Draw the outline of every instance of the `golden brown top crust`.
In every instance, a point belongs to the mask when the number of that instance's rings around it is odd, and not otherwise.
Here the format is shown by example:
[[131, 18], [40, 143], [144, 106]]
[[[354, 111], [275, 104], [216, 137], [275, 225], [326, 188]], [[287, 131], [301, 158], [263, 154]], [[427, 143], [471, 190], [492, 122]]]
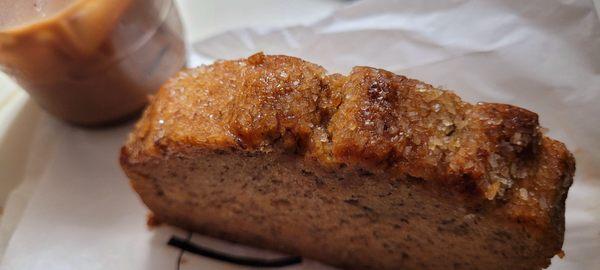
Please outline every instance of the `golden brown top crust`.
[[543, 136], [540, 131], [537, 114], [518, 107], [500, 104], [482, 103], [474, 105], [464, 102], [454, 93], [383, 70], [366, 67], [355, 67], [348, 76], [336, 74], [328, 75], [322, 67], [293, 57], [283, 56], [267, 56], [260, 53], [245, 59], [230, 61], [219, 61], [212, 65], [184, 71], [165, 85], [154, 98], [125, 148], [129, 162], [141, 162], [144, 157], [166, 155], [179, 147], [224, 150], [233, 148], [250, 151], [269, 151], [275, 148], [281, 148], [327, 167], [335, 168], [340, 165], [368, 170], [374, 173], [392, 173], [401, 178], [414, 177], [459, 190], [471, 198], [507, 205], [503, 209], [517, 219], [542, 225], [553, 218], [547, 208], [556, 204], [571, 184], [575, 161], [563, 145]]

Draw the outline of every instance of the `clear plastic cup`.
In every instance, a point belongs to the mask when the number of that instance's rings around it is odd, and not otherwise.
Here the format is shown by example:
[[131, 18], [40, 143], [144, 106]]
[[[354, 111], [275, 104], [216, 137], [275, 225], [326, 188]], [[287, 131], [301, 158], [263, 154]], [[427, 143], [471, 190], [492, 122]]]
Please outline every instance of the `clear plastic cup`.
[[148, 95], [158, 90], [165, 81], [185, 65], [185, 47], [182, 35], [182, 26], [178, 12], [172, 0], [41, 0], [33, 1], [11, 0], [0, 0], [0, 68], [18, 82], [40, 106], [50, 113], [66, 121], [81, 125], [102, 125], [122, 120], [139, 112], [147, 102]]

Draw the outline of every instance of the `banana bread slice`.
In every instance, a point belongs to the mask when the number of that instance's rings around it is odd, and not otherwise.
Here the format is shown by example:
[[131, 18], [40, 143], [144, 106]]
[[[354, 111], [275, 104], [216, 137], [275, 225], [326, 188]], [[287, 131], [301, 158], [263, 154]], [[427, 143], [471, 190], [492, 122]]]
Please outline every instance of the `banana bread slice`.
[[183, 71], [164, 85], [152, 101], [122, 150], [120, 161], [134, 188], [158, 220], [193, 231], [255, 246], [296, 254], [348, 269], [540, 269], [548, 266], [552, 257], [561, 251], [564, 232], [564, 205], [575, 169], [574, 158], [562, 143], [546, 137], [540, 131], [537, 114], [514, 106], [488, 103], [468, 104], [451, 92], [435, 88], [428, 84], [378, 69], [356, 66], [348, 76], [336, 74], [328, 75], [323, 67], [289, 56], [268, 56], [260, 53], [241, 60], [219, 61], [211, 65]]

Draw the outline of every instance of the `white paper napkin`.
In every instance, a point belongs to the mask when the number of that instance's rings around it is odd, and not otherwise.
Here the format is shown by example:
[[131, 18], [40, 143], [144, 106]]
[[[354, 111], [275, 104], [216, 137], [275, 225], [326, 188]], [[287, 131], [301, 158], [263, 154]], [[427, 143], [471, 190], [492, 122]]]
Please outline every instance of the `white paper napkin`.
[[[600, 260], [600, 167], [600, 124], [600, 25], [591, 1], [556, 0], [500, 1], [485, 0], [419, 1], [396, 1], [365, 1], [354, 4], [311, 26], [280, 29], [244, 29], [225, 33], [195, 44], [194, 49], [204, 57], [225, 59], [243, 57], [258, 51], [296, 55], [323, 65], [331, 71], [347, 73], [353, 65], [367, 65], [384, 68], [454, 90], [468, 101], [491, 101], [515, 104], [539, 113], [542, 124], [550, 129], [549, 135], [566, 143], [578, 159], [576, 178], [567, 202], [567, 228], [564, 249], [567, 255], [563, 260], [555, 258], [550, 269], [597, 269]], [[0, 269], [177, 269], [180, 251], [164, 245], [171, 235], [186, 236], [185, 232], [164, 226], [152, 231], [145, 227], [145, 215], [147, 211], [130, 188], [117, 163], [118, 151], [131, 125], [109, 130], [83, 130], [56, 123], [56, 130], [61, 130], [38, 187], [11, 240]], [[271, 253], [246, 248], [194, 235], [193, 241], [238, 254], [258, 256], [275, 256]], [[186, 253], [180, 269], [241, 269], [235, 266], [192, 255]], [[312, 261], [290, 269], [326, 269]]]

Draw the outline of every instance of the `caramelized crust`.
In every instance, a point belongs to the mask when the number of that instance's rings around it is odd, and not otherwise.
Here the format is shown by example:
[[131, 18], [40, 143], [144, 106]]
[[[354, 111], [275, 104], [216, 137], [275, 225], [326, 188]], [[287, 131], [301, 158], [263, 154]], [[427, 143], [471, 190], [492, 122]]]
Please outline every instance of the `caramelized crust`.
[[555, 254], [560, 251], [564, 229], [564, 201], [575, 170], [574, 159], [562, 143], [546, 138], [540, 131], [537, 114], [514, 106], [490, 103], [471, 104], [464, 102], [452, 92], [436, 88], [428, 84], [383, 70], [356, 66], [348, 76], [336, 74], [330, 75], [320, 66], [289, 56], [268, 56], [258, 53], [246, 59], [216, 62], [212, 65], [184, 71], [165, 85], [154, 98], [123, 150], [121, 161], [126, 171], [137, 164], [151, 163], [168, 156], [191, 151], [239, 151], [247, 153], [269, 153], [282, 151], [328, 171], [345, 170], [359, 171], [373, 181], [379, 176], [393, 177], [402, 181], [423, 181], [436, 193], [449, 193], [462, 203], [461, 207], [487, 212], [517, 224], [527, 224], [526, 230], [539, 236], [550, 236], [548, 249]]

